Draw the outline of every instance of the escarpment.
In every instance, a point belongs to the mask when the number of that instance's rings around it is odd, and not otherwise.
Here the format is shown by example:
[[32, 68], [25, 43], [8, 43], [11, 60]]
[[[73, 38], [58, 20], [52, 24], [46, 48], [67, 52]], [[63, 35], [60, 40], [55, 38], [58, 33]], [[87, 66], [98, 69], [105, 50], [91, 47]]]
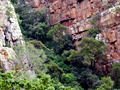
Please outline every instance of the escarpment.
[[[99, 28], [101, 31], [101, 33], [96, 35], [96, 39], [104, 41], [107, 46], [108, 44], [109, 50], [107, 54], [109, 60], [109, 64], [115, 63], [120, 61], [120, 4], [120, 0], [33, 0], [31, 1], [27, 0], [26, 3], [32, 3], [33, 7], [35, 10], [39, 10], [46, 7], [47, 8], [48, 8], [52, 17], [51, 21], [50, 22], [51, 25], [56, 25], [54, 24], [60, 23], [67, 27], [69, 32], [72, 35], [74, 42], [75, 40], [74, 44], [77, 45], [82, 38], [87, 36], [86, 31], [87, 28]], [[107, 66], [110, 67], [110, 65]], [[101, 67], [104, 68], [106, 67]], [[110, 71], [109, 69], [108, 71]]]
[[18, 23], [17, 17], [15, 13], [14, 8], [10, 1], [8, 0], [0, 0], [0, 66], [3, 70], [4, 71], [9, 71], [14, 68], [13, 65], [14, 65], [14, 61], [17, 60], [17, 56], [12, 47], [13, 47], [20, 43], [20, 44], [24, 44], [24, 42], [22, 38], [22, 34]]
[[[109, 47], [110, 48], [108, 58], [109, 56], [110, 61], [112, 60], [114, 61], [119, 60], [120, 56], [119, 49], [120, 48], [119, 45], [120, 42], [119, 37], [119, 23], [120, 23], [119, 19], [120, 15], [119, 10], [119, 0], [32, 0], [33, 6], [34, 9], [39, 10], [45, 7], [47, 7], [50, 11], [50, 13], [52, 17], [51, 21], [51, 25], [54, 25], [58, 23], [62, 23], [63, 25], [68, 27], [68, 30], [71, 35], [72, 35], [75, 42], [74, 44], [77, 45], [80, 39], [81, 40], [84, 36], [85, 38], [86, 34], [85, 32], [87, 28], [92, 28], [97, 27], [101, 30], [101, 34], [98, 34], [96, 38], [97, 39], [103, 40]], [[95, 18], [95, 24], [93, 24], [91, 23], [94, 18]], [[30, 3], [29, 0], [28, 1], [27, 3]], [[94, 17], [98, 17], [97, 19]]]

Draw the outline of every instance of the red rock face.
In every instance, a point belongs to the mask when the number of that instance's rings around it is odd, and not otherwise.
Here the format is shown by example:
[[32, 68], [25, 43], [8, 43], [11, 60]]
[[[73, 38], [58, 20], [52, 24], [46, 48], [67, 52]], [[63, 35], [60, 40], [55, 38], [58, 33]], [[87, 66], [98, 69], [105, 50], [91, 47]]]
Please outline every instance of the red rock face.
[[[97, 27], [101, 30], [101, 34], [102, 34], [100, 38], [104, 41], [107, 46], [108, 44], [109, 49], [108, 56], [109, 62], [118, 62], [120, 59], [120, 9], [118, 8], [120, 3], [120, 0], [32, 0], [33, 2], [33, 8], [35, 8], [37, 10], [42, 9], [40, 8], [47, 7], [50, 11], [50, 13], [52, 17], [51, 22], [50, 20], [51, 25], [56, 25], [54, 24], [60, 23], [68, 27], [68, 30], [69, 32], [76, 41], [74, 44], [77, 45], [82, 38], [87, 36], [85, 32], [86, 28], [90, 28]], [[96, 25], [92, 25], [90, 20], [94, 19], [90, 17], [93, 15], [98, 15], [99, 17], [100, 18], [96, 20]], [[112, 5], [113, 3], [113, 7]], [[109, 69], [108, 71], [110, 71]]]

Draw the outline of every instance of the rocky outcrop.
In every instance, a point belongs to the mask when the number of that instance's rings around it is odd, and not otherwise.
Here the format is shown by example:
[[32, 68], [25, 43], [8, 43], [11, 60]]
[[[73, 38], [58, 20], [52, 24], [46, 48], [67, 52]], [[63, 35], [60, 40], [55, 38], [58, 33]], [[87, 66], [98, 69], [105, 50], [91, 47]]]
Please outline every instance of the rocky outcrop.
[[17, 58], [17, 56], [12, 48], [4, 47], [0, 47], [0, 66], [3, 70], [3, 72], [8, 71], [12, 70], [10, 69], [15, 69], [14, 64], [14, 60], [18, 59]]
[[15, 14], [13, 5], [11, 4], [9, 0], [0, 0], [0, 38], [2, 42], [2, 45], [5, 46], [6, 44], [12, 47], [15, 46], [19, 41], [19, 43], [23, 43], [22, 36], [22, 34], [18, 23], [16, 14]]
[[14, 69], [14, 64], [16, 59], [17, 61], [17, 56], [12, 48], [13, 47], [17, 45], [19, 43], [24, 44], [24, 42], [22, 38], [22, 34], [18, 23], [16, 14], [15, 13], [14, 8], [10, 1], [8, 0], [0, 0], [0, 66], [3, 70], [4, 72], [7, 71], [11, 71], [9, 70]]

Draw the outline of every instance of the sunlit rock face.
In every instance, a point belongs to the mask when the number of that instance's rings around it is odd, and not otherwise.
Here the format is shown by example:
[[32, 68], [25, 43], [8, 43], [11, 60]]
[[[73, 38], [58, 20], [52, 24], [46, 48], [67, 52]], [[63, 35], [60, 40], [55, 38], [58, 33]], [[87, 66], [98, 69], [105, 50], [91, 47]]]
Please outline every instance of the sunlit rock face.
[[15, 69], [14, 65], [14, 61], [17, 60], [17, 56], [12, 48], [4, 47], [0, 47], [0, 66], [3, 70], [3, 72], [10, 71], [12, 68], [14, 70]]
[[22, 34], [18, 23], [16, 14], [15, 14], [13, 5], [11, 4], [9, 0], [0, 0], [0, 38], [2, 41], [3, 46], [5, 46], [7, 44], [12, 47], [13, 46], [15, 46], [19, 41], [19, 43], [23, 43], [22, 36]]
[[24, 44], [24, 42], [22, 38], [22, 34], [18, 23], [16, 14], [15, 13], [13, 5], [11, 4], [9, 0], [0, 0], [0, 66], [3, 70], [4, 72], [7, 71], [11, 71], [9, 70], [14, 69], [14, 66], [13, 66], [15, 62], [13, 61], [17, 60], [17, 56], [12, 48], [13, 47], [17, 45], [18, 43], [23, 44]]

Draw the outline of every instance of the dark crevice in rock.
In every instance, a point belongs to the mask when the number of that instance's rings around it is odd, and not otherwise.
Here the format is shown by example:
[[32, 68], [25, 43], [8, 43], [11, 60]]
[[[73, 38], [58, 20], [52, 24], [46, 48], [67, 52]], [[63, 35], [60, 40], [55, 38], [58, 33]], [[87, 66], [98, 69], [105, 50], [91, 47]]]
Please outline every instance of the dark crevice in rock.
[[50, 13], [53, 14], [54, 14], [54, 12]]
[[81, 41], [82, 39], [83, 38], [79, 38], [78, 41]]
[[116, 41], [117, 43], [117, 40], [115, 40], [115, 41], [110, 43], [111, 45], [115, 44]]
[[[64, 20], [60, 22], [61, 24], [65, 26], [69, 26], [73, 24], [74, 19], [66, 19], [68, 20]], [[70, 17], [68, 16], [67, 16], [68, 18]]]
[[86, 30], [82, 31], [80, 31], [77, 33], [75, 34], [83, 34], [81, 33], [88, 31]]
[[77, 0], [78, 3], [80, 3], [85, 0]]

